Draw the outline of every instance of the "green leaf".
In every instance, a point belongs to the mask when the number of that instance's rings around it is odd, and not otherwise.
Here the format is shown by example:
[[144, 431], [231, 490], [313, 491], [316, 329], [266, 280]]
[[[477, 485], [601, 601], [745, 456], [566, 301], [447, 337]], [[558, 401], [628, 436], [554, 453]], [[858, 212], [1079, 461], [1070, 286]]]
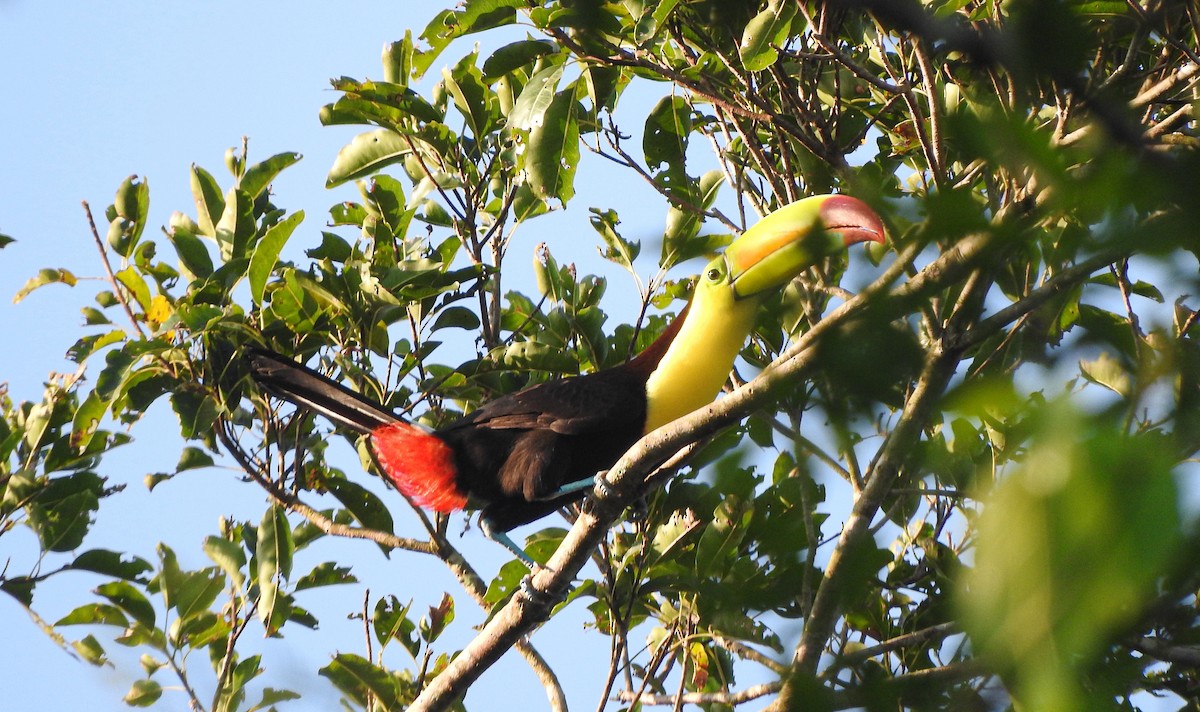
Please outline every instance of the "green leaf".
[[326, 188], [333, 188], [346, 182], [375, 173], [386, 166], [403, 160], [411, 151], [409, 140], [393, 130], [387, 129], [380, 129], [356, 135], [348, 144], [339, 151], [326, 178]]
[[291, 570], [294, 545], [284, 510], [278, 506], [273, 506], [266, 511], [259, 527], [256, 554], [258, 563], [257, 578], [259, 589], [258, 616], [269, 631], [274, 632], [281, 625], [287, 604], [286, 598], [280, 594], [278, 587], [280, 579], [287, 579]]
[[686, 172], [686, 157], [690, 135], [693, 129], [691, 106], [682, 96], [668, 95], [659, 101], [646, 118], [643, 136], [643, 148], [646, 164], [657, 182], [669, 191], [691, 202], [690, 185]]
[[104, 415], [109, 403], [100, 397], [96, 391], [90, 391], [80, 404], [74, 415], [72, 422], [72, 438], [77, 448], [83, 449], [87, 447], [96, 431], [100, 421]]
[[561, 63], [556, 63], [537, 72], [526, 83], [507, 119], [507, 124], [510, 129], [530, 130], [544, 123], [544, 116], [555, 99], [558, 83], [563, 74], [564, 68]]
[[201, 648], [216, 642], [226, 643], [230, 631], [229, 624], [213, 611], [204, 609], [195, 612], [185, 617], [178, 617], [172, 622], [168, 632], [169, 639], [176, 645], [182, 647]]
[[622, 87], [622, 73], [619, 68], [601, 65], [591, 65], [585, 69], [582, 76], [584, 80], [588, 96], [592, 103], [592, 113], [598, 113], [605, 109], [611, 111], [616, 108], [616, 103]]
[[414, 47], [412, 39], [412, 31], [406, 29], [403, 40], [385, 44], [381, 58], [386, 82], [406, 87], [413, 68]]
[[283, 152], [275, 155], [248, 168], [238, 181], [236, 185], [253, 199], [258, 198], [276, 178], [281, 171], [301, 160], [302, 154], [291, 152]]
[[208, 610], [224, 587], [225, 583], [225, 578], [218, 570], [210, 568], [205, 570], [186, 573], [178, 583], [171, 595], [172, 604], [178, 613], [181, 619], [186, 619]]
[[123, 628], [129, 627], [129, 620], [118, 606], [100, 603], [89, 603], [76, 608], [54, 623], [55, 626], [76, 625], [108, 625]]
[[31, 450], [37, 450], [41, 445], [54, 413], [53, 401], [48, 397], [45, 401], [33, 404], [26, 417], [24, 425], [24, 440]]
[[[733, 239], [728, 235], [699, 235], [703, 217], [690, 210], [685, 210], [673, 205], [669, 209], [660, 262], [663, 267], [667, 268], [696, 257], [711, 255], [727, 245]], [[702, 175], [696, 186], [697, 190], [688, 192], [696, 194], [699, 209], [709, 209], [715, 201], [718, 190], [724, 179], [723, 172], [712, 170]]]
[[249, 709], [248, 712], [256, 712], [264, 709], [279, 702], [301, 699], [301, 694], [288, 690], [278, 690], [267, 686], [263, 691], [262, 697], [259, 702]]
[[211, 436], [213, 424], [216, 420], [219, 411], [216, 403], [213, 398], [201, 392], [189, 390], [178, 390], [170, 394], [169, 398], [172, 408], [178, 417], [180, 425], [180, 434], [186, 439], [203, 439]]
[[[364, 231], [368, 231], [373, 224], [375, 241], [373, 263], [378, 266], [392, 266], [397, 257], [403, 258], [403, 254], [396, 256], [391, 244], [403, 244], [415, 210], [406, 208], [404, 189], [400, 182], [388, 175], [377, 175], [367, 183], [364, 191], [368, 212], [363, 221]], [[389, 254], [386, 258], [383, 253], [386, 246]]]
[[696, 551], [695, 572], [699, 577], [718, 576], [729, 569], [731, 560], [744, 537], [753, 514], [753, 505], [734, 495], [728, 495], [714, 512], [713, 519], [704, 530], [697, 545]]
[[225, 201], [223, 197], [223, 192], [214, 177], [204, 169], [192, 163], [190, 177], [192, 194], [198, 211], [197, 220], [200, 234], [212, 237], [216, 237], [216, 225], [220, 220], [225, 208]]
[[206, 452], [196, 447], [188, 446], [183, 448], [178, 462], [175, 469], [176, 473], [194, 469], [214, 466], [213, 458]]
[[765, 9], [760, 12], [748, 23], [744, 29], [739, 49], [743, 64], [748, 71], [760, 71], [767, 68], [777, 60], [778, 53], [775, 47], [784, 44], [791, 30], [791, 22], [797, 11], [795, 3], [788, 0], [771, 0]]
[[93, 635], [89, 634], [82, 639], [72, 643], [72, 647], [87, 663], [97, 666], [103, 666], [109, 662], [102, 647]]
[[113, 581], [101, 585], [94, 591], [99, 595], [108, 600], [130, 616], [135, 620], [148, 628], [154, 628], [156, 615], [152, 605], [146, 597], [132, 585], [125, 581]]
[[421, 78], [439, 55], [453, 40], [468, 34], [479, 32], [513, 23], [516, 18], [515, 9], [526, 7], [526, 0], [474, 0], [465, 4], [463, 11], [444, 10], [430, 21], [420, 35], [430, 46], [429, 50], [416, 53], [413, 62], [413, 78]]
[[369, 696], [374, 696], [378, 704], [384, 709], [394, 709], [400, 706], [400, 691], [397, 679], [386, 670], [357, 655], [342, 653], [335, 656], [329, 665], [319, 670], [320, 675], [327, 678], [343, 693], [360, 704], [364, 704]]
[[[553, 303], [560, 303], [565, 295], [564, 275], [567, 271], [561, 269], [545, 243], [541, 243], [535, 248], [533, 261], [533, 265], [538, 292]], [[566, 281], [570, 281], [569, 272]]]
[[37, 582], [33, 579], [26, 576], [15, 576], [0, 579], [0, 590], [14, 598], [27, 608], [32, 605], [32, 600], [33, 592]]
[[527, 370], [546, 371], [557, 373], [572, 374], [578, 371], [579, 365], [573, 354], [565, 351], [561, 348], [534, 341], [519, 341], [496, 349], [488, 356], [505, 369], [517, 371]]
[[442, 310], [438, 315], [431, 328], [431, 332], [447, 328], [459, 328], [474, 333], [480, 326], [479, 317], [471, 310], [465, 307], [453, 306]]
[[1031, 709], [1096, 709], [1102, 705], [1081, 686], [1079, 672], [1091, 669], [1159, 597], [1161, 582], [1168, 580], [1182, 543], [1177, 489], [1172, 473], [1173, 455], [1164, 435], [1152, 432], [1134, 436], [1123, 433], [1124, 425], [1082, 415], [1065, 403], [1053, 403], [1032, 418], [1033, 440], [1020, 466], [990, 494], [978, 520], [975, 565], [957, 595], [964, 626], [973, 643], [1005, 679], [1022, 706]]
[[151, 300], [151, 293], [145, 280], [134, 267], [130, 266], [115, 273], [116, 280], [123, 285], [143, 312], [150, 308]]
[[1104, 351], [1096, 359], [1089, 361], [1079, 360], [1079, 367], [1084, 378], [1091, 382], [1102, 386], [1127, 399], [1132, 394], [1133, 379], [1121, 363]]
[[146, 582], [146, 574], [153, 570], [150, 563], [139, 557], [103, 549], [91, 549], [78, 555], [70, 565], [73, 569], [89, 571], [129, 581]]
[[306, 250], [305, 255], [314, 260], [329, 260], [336, 263], [345, 263], [354, 255], [353, 249], [347, 241], [334, 233], [322, 231], [322, 244], [315, 248]]
[[578, 104], [574, 97], [574, 89], [568, 89], [556, 95], [547, 109], [540, 125], [535, 125], [529, 136], [526, 159], [527, 180], [535, 195], [543, 199], [556, 198], [565, 206], [574, 194], [574, 178], [579, 162], [579, 127], [576, 115]]
[[126, 704], [136, 707], [148, 707], [152, 705], [161, 697], [162, 691], [161, 685], [157, 682], [151, 679], [143, 679], [135, 682], [123, 699]]
[[541, 57], [555, 52], [557, 48], [554, 43], [548, 40], [525, 39], [505, 45], [491, 54], [484, 63], [482, 67], [482, 72], [485, 82], [491, 84], [501, 77], [521, 67], [531, 64]]
[[118, 217], [111, 222], [105, 240], [115, 253], [123, 257], [128, 257], [134, 248], [133, 237], [135, 224], [123, 218]]
[[247, 563], [245, 554], [241, 546], [224, 538], [210, 535], [205, 539], [203, 547], [206, 555], [221, 568], [230, 579], [237, 590], [241, 591], [244, 587], [245, 577], [244, 569]]
[[308, 573], [296, 581], [295, 589], [296, 591], [332, 585], [357, 583], [357, 579], [350, 573], [352, 567], [344, 566], [339, 566], [334, 562], [323, 562], [315, 567]]
[[212, 274], [214, 268], [211, 256], [206, 245], [198, 235], [200, 231], [200, 226], [181, 213], [175, 211], [172, 215], [166, 235], [174, 247], [184, 269], [199, 278], [206, 278]]
[[147, 219], [149, 204], [149, 193], [148, 182], [144, 180], [139, 181], [137, 175], [131, 175], [121, 183], [115, 195], [113, 207], [117, 215], [134, 223], [144, 223]]
[[443, 68], [443, 85], [452, 99], [457, 110], [464, 118], [470, 136], [479, 141], [492, 132], [496, 120], [499, 114], [499, 106], [497, 97], [485, 84], [480, 70], [475, 66], [476, 51], [466, 55], [452, 68]]
[[261, 305], [265, 291], [266, 284], [278, 260], [279, 255], [287, 241], [296, 228], [304, 220], [304, 211], [299, 211], [270, 227], [255, 247], [251, 257], [248, 272], [248, 280], [252, 297], [255, 303]]
[[48, 284], [57, 283], [62, 283], [68, 286], [74, 286], [78, 280], [69, 270], [61, 269], [40, 269], [36, 277], [30, 278], [16, 294], [13, 298], [13, 303], [17, 304], [32, 292], [37, 289]]
[[226, 194], [223, 211], [215, 227], [215, 235], [223, 260], [227, 261], [246, 257], [247, 250], [256, 231], [253, 209], [253, 201], [247, 193], [235, 187], [230, 189]]
[[93, 472], [81, 472], [51, 479], [28, 506], [29, 526], [35, 531], [44, 550], [60, 552], [70, 551], [79, 547], [91, 526], [103, 489], [104, 480]]
[[[1126, 284], [1126, 288], [1132, 293], [1152, 300], [1158, 303], [1162, 303], [1165, 301], [1162, 292], [1154, 284], [1139, 280], [1134, 282]], [[1117, 280], [1113, 273], [1109, 272], [1105, 272], [1089, 279], [1088, 282], [1094, 284], [1100, 284], [1116, 288], [1118, 287]]]
[[280, 288], [272, 292], [270, 311], [297, 333], [307, 333], [313, 329], [324, 311], [310, 291], [305, 289], [294, 269], [283, 270], [284, 283]]
[[620, 221], [616, 212], [612, 210], [601, 211], [596, 208], [591, 208], [592, 215], [590, 222], [593, 228], [602, 238], [607, 248], [600, 251], [604, 258], [621, 266], [630, 272], [634, 272], [633, 263], [640, 253], [640, 242], [629, 241], [622, 237], [616, 229]]
[[111, 325], [112, 321], [99, 310], [89, 306], [81, 307], [81, 312], [84, 318], [84, 324], [88, 326], [92, 326]]
[[402, 605], [394, 595], [390, 595], [378, 600], [373, 613], [372, 621], [377, 641], [384, 647], [393, 639], [399, 640], [414, 658], [419, 650], [420, 643], [413, 634], [417, 626], [407, 617], [413, 602]]
[[123, 329], [115, 329], [104, 333], [84, 336], [68, 349], [66, 355], [70, 360], [81, 364], [98, 351], [110, 345], [123, 341], [128, 336]]
[[1129, 13], [1129, 7], [1127, 3], [1119, 0], [1076, 0], [1070, 3], [1071, 10], [1082, 15], [1101, 17], [1115, 17], [1124, 16]]
[[364, 527], [393, 534], [394, 523], [390, 512], [379, 497], [364, 487], [347, 479], [334, 477], [324, 481], [326, 488]]

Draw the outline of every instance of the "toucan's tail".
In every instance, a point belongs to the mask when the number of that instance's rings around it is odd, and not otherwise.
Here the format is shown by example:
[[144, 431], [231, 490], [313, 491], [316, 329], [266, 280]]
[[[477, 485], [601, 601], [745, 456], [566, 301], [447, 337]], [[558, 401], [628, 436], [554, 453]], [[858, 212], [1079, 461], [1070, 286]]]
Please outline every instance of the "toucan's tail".
[[246, 357], [253, 379], [271, 394], [322, 415], [341, 426], [364, 433], [372, 433], [382, 426], [404, 422], [390, 411], [360, 394], [285, 356], [264, 349], [249, 348]]

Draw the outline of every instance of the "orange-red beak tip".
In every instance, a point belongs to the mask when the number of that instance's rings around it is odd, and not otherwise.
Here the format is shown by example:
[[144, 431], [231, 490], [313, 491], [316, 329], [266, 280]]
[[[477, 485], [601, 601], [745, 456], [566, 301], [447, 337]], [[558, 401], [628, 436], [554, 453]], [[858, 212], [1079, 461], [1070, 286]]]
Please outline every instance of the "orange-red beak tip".
[[820, 217], [827, 231], [836, 232], [842, 235], [846, 246], [862, 242], [884, 243], [886, 231], [881, 219], [864, 201], [845, 195], [832, 195], [820, 205]]

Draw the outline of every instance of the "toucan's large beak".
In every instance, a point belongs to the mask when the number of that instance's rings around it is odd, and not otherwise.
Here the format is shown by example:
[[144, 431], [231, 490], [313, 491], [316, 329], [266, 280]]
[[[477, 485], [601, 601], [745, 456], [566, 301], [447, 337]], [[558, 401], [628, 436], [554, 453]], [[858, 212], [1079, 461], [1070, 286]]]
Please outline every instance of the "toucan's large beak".
[[732, 243], [724, 253], [728, 277], [736, 298], [743, 298], [779, 287], [821, 259], [852, 244], [865, 241], [884, 242], [884, 226], [878, 215], [860, 200], [845, 195], [821, 195], [807, 198], [781, 208], [762, 219]]

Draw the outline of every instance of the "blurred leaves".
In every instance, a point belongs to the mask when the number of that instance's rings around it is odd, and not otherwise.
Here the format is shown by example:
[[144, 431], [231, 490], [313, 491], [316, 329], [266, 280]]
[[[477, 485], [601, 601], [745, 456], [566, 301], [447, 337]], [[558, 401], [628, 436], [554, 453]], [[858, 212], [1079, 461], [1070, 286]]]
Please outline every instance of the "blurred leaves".
[[1084, 418], [1065, 403], [1053, 403], [1037, 414], [1026, 457], [1018, 468], [989, 495], [979, 522], [975, 565], [965, 580], [961, 600], [964, 625], [982, 654], [1003, 673], [1021, 699], [1036, 709], [1093, 709], [1104, 701], [1081, 682], [1097, 670], [1107, 651], [1149, 607], [1181, 551], [1179, 504], [1169, 450], [1155, 433], [1127, 436], [1102, 418]]

